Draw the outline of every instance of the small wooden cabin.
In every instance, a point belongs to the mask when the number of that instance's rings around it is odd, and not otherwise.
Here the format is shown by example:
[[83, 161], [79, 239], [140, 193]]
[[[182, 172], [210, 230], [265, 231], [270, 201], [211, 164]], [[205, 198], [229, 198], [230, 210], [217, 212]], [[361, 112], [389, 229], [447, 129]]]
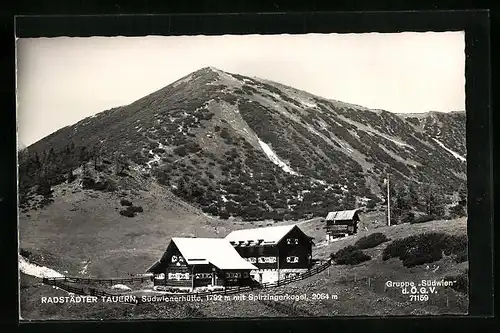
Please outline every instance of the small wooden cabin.
[[258, 268], [251, 272], [255, 280], [259, 282], [273, 281], [277, 279], [302, 272], [308, 269], [312, 266], [312, 252], [313, 238], [308, 236], [296, 225], [288, 225], [239, 230], [231, 232], [225, 239], [229, 241], [241, 257]]
[[350, 235], [357, 233], [358, 224], [360, 220], [359, 218], [358, 209], [349, 210], [329, 212], [327, 216], [324, 221], [326, 223], [325, 227], [326, 231], [326, 239], [330, 240], [341, 236]]
[[161, 259], [147, 270], [154, 274], [154, 284], [183, 289], [193, 290], [200, 287], [229, 286], [242, 286], [254, 283], [249, 274], [251, 270], [255, 270], [256, 267], [239, 256], [238, 252], [225, 239], [211, 238], [172, 238], [172, 239]]

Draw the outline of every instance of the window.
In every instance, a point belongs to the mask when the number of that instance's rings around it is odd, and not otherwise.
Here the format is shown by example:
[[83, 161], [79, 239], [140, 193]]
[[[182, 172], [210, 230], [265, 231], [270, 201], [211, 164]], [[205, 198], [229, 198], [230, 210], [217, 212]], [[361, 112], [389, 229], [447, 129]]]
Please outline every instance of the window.
[[243, 274], [243, 278], [248, 278], [249, 277], [249, 273], [248, 272], [244, 272]]
[[184, 258], [182, 256], [178, 255], [173, 255], [171, 258], [171, 262], [176, 264], [176, 266], [179, 266], [184, 263]]
[[212, 278], [212, 274], [210, 273], [196, 273], [195, 276], [196, 279], [210, 279]]
[[258, 259], [258, 263], [276, 263], [276, 257], [259, 257]]
[[295, 256], [290, 256], [286, 257], [286, 262], [289, 263], [298, 263], [299, 259], [299, 257]]
[[227, 272], [226, 274], [226, 278], [239, 278], [241, 277], [241, 273]]
[[298, 243], [298, 239], [296, 238], [288, 238], [287, 240], [287, 244], [290, 245], [297, 245]]
[[169, 273], [168, 275], [168, 279], [171, 280], [189, 280], [189, 273]]
[[256, 263], [257, 261], [258, 260], [254, 257], [248, 257], [250, 258], [245, 258], [245, 260], [251, 263]]

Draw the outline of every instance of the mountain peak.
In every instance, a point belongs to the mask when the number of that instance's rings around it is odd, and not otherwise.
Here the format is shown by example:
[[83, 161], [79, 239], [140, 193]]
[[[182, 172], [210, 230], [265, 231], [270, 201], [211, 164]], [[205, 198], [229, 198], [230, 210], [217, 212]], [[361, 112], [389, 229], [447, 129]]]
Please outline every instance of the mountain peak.
[[[446, 192], [453, 192], [466, 178], [465, 123], [463, 117], [445, 117], [426, 119], [406, 119], [384, 110], [370, 110], [338, 101], [334, 102], [282, 84], [223, 71], [212, 66], [205, 66], [159, 90], [115, 111], [105, 111], [59, 131], [28, 148], [33, 154], [55, 149], [61, 166], [53, 169], [52, 179], [64, 181], [69, 171], [76, 169], [85, 161], [78, 150], [74, 150], [73, 164], [64, 169], [68, 141], [73, 141], [76, 146], [102, 149], [102, 155], [111, 162], [116, 153], [123, 154], [135, 172], [146, 175], [178, 196], [208, 214], [222, 217], [237, 216], [246, 220], [277, 219], [301, 219], [313, 214], [322, 216], [330, 210], [350, 209], [370, 199], [377, 200], [384, 190], [380, 182], [388, 165], [392, 168], [391, 178], [394, 183], [438, 182]], [[37, 174], [20, 177], [20, 186], [26, 193], [37, 181]], [[31, 172], [26, 163], [22, 172]]]
[[196, 73], [200, 72], [201, 73], [206, 72], [210, 72], [219, 73], [223, 72], [223, 71], [213, 66], [205, 66], [194, 72]]

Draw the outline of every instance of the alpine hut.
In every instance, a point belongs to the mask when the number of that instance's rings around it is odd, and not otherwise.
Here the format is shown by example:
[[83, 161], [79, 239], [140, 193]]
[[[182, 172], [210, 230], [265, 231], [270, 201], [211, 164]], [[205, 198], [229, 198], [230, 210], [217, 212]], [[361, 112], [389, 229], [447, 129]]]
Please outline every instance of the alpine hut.
[[250, 272], [253, 279], [260, 283], [271, 282], [298, 274], [302, 273], [312, 267], [312, 252], [313, 238], [308, 236], [297, 225], [288, 225], [286, 226], [277, 226], [248, 229], [234, 231], [227, 235], [225, 239], [230, 243], [239, 254], [243, 258], [257, 267]]
[[326, 231], [326, 237], [327, 241], [343, 236], [351, 235], [356, 233], [359, 221], [359, 217], [358, 210], [354, 209], [355, 210], [334, 211], [328, 213], [324, 221], [326, 223], [325, 227]]
[[154, 284], [167, 286], [178, 289], [186, 289], [192, 291], [199, 288], [238, 286], [249, 285], [256, 282], [251, 279], [249, 272], [256, 269], [254, 265], [243, 259], [227, 240], [218, 238], [172, 238], [162, 258], [147, 270], [154, 275]]

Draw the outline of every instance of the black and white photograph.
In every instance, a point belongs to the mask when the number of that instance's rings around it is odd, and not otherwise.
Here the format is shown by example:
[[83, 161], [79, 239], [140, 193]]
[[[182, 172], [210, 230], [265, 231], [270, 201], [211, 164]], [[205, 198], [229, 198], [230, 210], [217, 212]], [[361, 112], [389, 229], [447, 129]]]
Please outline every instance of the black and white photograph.
[[17, 38], [16, 43], [16, 79], [18, 178], [19, 305], [20, 321], [144, 319], [282, 318], [467, 315], [469, 306], [468, 275], [465, 35], [464, 31], [434, 32], [213, 35]]

